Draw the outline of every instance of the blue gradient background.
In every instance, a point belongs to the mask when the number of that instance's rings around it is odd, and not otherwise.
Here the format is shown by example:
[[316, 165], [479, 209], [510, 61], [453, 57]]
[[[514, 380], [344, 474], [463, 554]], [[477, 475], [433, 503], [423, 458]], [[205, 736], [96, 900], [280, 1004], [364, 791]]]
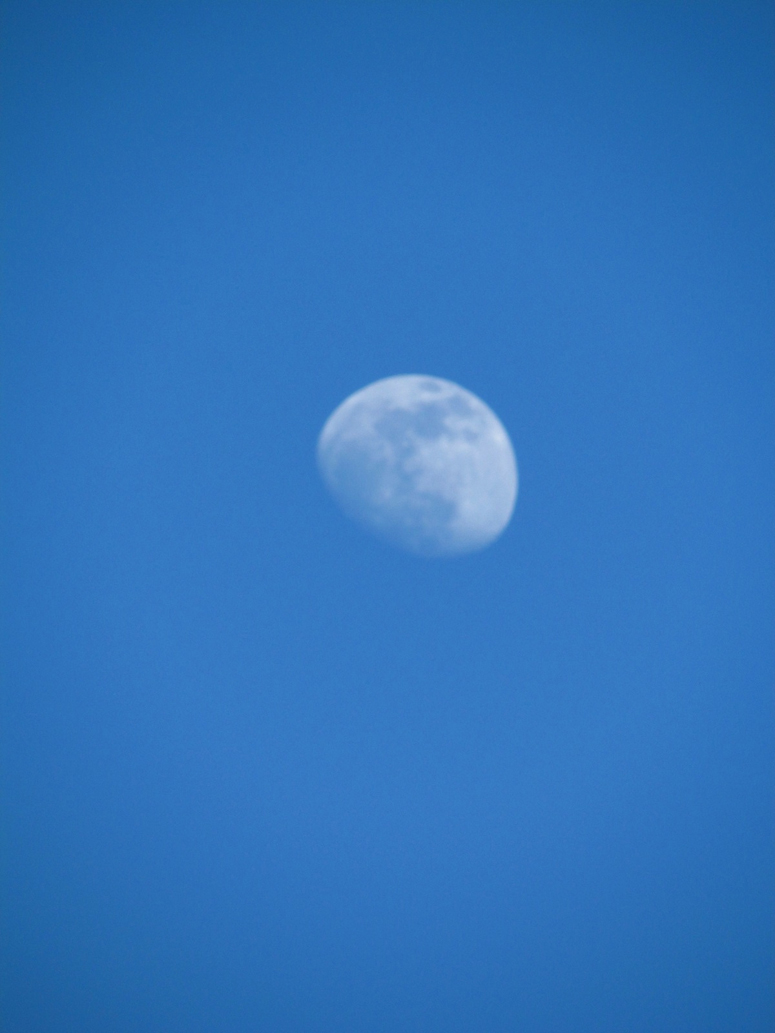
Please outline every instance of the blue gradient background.
[[[3, 599], [3, 1033], [514, 1033], [769, 1033], [773, 1028], [773, 517], [773, 12], [769, 3], [446, 4], [4, 3]], [[520, 496], [512, 526], [488, 552], [455, 561], [420, 561], [376, 543], [341, 518], [318, 479], [313, 448], [323, 421], [344, 397], [377, 377], [426, 371], [460, 383], [487, 401], [509, 429], [520, 463]]]

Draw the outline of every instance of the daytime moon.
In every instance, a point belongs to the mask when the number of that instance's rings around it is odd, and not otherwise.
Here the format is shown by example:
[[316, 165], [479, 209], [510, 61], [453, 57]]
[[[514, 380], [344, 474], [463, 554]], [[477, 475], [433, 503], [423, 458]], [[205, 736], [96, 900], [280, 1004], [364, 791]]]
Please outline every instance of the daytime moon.
[[423, 556], [452, 556], [475, 551], [488, 545], [500, 535], [511, 518], [517, 494], [517, 465], [510, 439], [499, 419], [478, 397], [452, 382], [431, 376], [405, 375], [382, 379], [350, 395], [327, 419], [317, 443], [318, 464], [323, 480], [344, 513], [379, 537], [404, 550]]

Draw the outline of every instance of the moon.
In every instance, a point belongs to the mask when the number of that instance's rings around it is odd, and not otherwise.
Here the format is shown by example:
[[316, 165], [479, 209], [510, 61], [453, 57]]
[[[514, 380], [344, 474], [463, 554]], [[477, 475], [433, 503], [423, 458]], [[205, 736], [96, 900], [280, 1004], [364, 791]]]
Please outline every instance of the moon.
[[453, 382], [431, 376], [401, 375], [376, 381], [346, 398], [326, 421], [317, 443], [318, 468], [328, 489], [345, 514], [383, 540], [418, 556], [453, 556], [476, 551], [492, 543], [506, 527], [514, 509], [518, 484], [517, 464], [511, 441], [500, 420], [481, 399]]

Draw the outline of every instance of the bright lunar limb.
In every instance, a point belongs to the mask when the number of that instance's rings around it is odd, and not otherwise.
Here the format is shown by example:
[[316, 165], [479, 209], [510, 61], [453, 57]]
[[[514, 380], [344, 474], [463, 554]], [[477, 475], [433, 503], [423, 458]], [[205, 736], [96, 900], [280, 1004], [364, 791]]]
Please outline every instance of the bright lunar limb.
[[349, 396], [330, 416], [320, 434], [317, 451], [320, 471], [328, 488], [345, 513], [378, 536], [407, 551], [425, 556], [450, 556], [478, 550], [495, 541], [511, 519], [517, 493], [517, 464], [509, 436], [495, 414], [476, 396], [452, 382], [430, 376], [404, 375], [379, 380]]

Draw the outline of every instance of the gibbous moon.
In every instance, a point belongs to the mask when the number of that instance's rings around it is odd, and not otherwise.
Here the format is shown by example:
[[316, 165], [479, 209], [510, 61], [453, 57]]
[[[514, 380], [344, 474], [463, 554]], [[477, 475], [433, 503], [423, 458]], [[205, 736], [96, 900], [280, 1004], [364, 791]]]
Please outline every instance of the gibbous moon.
[[322, 429], [317, 445], [318, 465], [326, 485], [344, 513], [381, 538], [411, 553], [427, 556], [454, 556], [486, 547], [498, 537], [511, 519], [517, 493], [517, 465], [510, 439], [499, 419], [478, 397], [450, 381], [429, 376], [403, 375], [382, 379], [352, 394], [333, 412]]

